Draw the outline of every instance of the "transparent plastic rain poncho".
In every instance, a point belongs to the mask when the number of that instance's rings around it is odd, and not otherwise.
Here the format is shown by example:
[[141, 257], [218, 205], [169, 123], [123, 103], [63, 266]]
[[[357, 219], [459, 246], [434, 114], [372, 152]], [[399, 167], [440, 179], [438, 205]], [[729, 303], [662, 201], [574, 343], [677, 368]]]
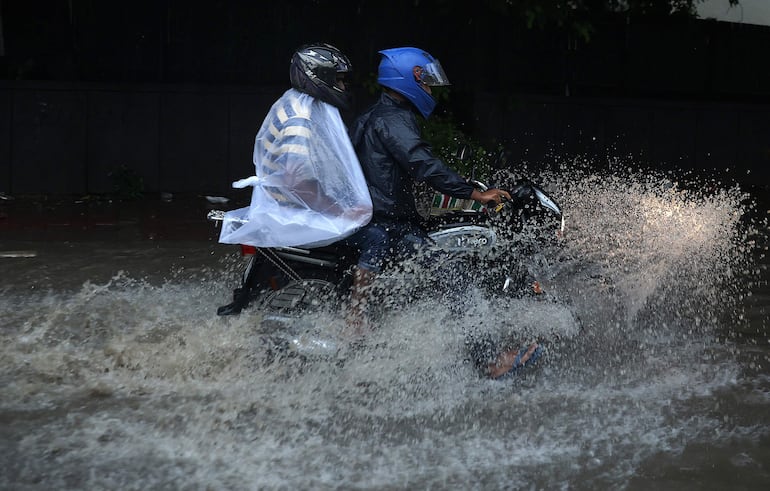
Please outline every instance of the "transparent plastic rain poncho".
[[370, 221], [372, 214], [372, 205], [365, 179], [338, 108], [290, 88], [272, 107], [256, 136], [254, 150], [255, 176], [234, 182], [234, 188], [254, 187], [250, 206], [227, 212], [224, 219], [219, 242], [232, 244], [244, 244], [260, 247], [293, 246], [318, 247], [343, 239]]

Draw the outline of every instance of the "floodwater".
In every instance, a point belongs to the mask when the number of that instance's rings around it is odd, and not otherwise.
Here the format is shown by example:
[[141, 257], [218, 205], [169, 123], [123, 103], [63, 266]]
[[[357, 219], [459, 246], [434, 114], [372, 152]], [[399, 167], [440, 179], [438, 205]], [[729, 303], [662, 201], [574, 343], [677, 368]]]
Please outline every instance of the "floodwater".
[[[257, 331], [258, 311], [226, 319], [215, 316], [216, 306], [227, 302], [242, 264], [233, 247], [216, 244], [216, 231], [164, 238], [163, 234], [95, 233], [83, 238], [36, 240], [34, 234], [2, 231], [0, 269], [0, 488], [17, 490], [118, 489], [764, 489], [770, 488], [770, 356], [767, 205], [738, 189], [719, 184], [689, 188], [672, 177], [630, 173], [610, 178], [568, 168], [540, 179], [566, 210], [567, 230], [560, 246], [532, 263], [555, 302], [532, 300], [495, 301], [469, 290], [472, 305], [464, 318], [430, 302], [405, 306], [385, 316], [363, 347], [316, 360], [270, 358]], [[553, 344], [541, 365], [501, 382], [481, 379], [464, 359], [462, 327], [480, 320], [501, 329], [540, 334], [557, 331], [578, 333]]]

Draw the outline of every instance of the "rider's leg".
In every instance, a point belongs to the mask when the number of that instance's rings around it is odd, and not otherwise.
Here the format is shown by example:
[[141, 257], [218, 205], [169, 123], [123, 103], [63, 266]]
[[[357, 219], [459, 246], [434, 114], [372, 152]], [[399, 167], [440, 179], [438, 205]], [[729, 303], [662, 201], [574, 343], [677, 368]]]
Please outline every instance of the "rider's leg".
[[388, 254], [390, 239], [386, 226], [376, 223], [370, 223], [345, 241], [359, 251], [359, 259], [354, 272], [353, 284], [351, 289], [350, 304], [346, 319], [348, 324], [355, 330], [357, 334], [361, 334], [366, 320], [366, 307], [371, 291], [371, 285], [376, 275], [380, 270], [384, 261]]
[[346, 318], [346, 322], [353, 331], [351, 334], [358, 336], [363, 334], [365, 329], [367, 304], [369, 299], [371, 285], [377, 273], [360, 266], [355, 267], [354, 278], [350, 298], [350, 302]]
[[229, 304], [218, 307], [216, 314], [222, 316], [239, 314], [248, 304], [250, 300], [252, 292], [257, 286], [258, 282], [258, 274], [263, 262], [259, 260], [257, 256], [251, 256], [242, 277], [242, 282], [240, 287], [236, 288], [233, 295], [233, 301]]

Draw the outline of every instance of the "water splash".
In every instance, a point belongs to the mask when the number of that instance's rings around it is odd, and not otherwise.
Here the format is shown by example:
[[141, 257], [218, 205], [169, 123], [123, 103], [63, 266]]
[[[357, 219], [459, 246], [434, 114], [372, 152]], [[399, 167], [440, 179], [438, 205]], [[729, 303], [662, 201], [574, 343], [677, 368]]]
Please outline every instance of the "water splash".
[[[675, 459], [692, 446], [755, 442], [767, 434], [767, 422], [731, 416], [730, 401], [743, 390], [752, 393], [751, 404], [767, 413], [767, 377], [745, 382], [739, 346], [723, 339], [740, 323], [745, 281], [752, 280], [751, 241], [758, 227], [744, 219], [751, 202], [737, 187], [680, 185], [670, 176], [631, 172], [599, 175], [572, 165], [542, 178], [568, 214], [565, 238], [528, 265], [543, 275], [545, 287], [559, 302], [530, 299], [491, 300], [469, 289], [464, 315], [427, 299], [387, 312], [363, 347], [319, 359], [269, 356], [257, 331], [258, 312], [222, 319], [213, 314], [216, 303], [227, 297], [241, 264], [228, 257], [197, 271], [177, 267], [162, 281], [133, 277], [129, 271], [100, 284], [83, 280], [79, 289], [19, 293], [9, 286], [0, 301], [6, 314], [0, 324], [0, 416], [6, 427], [0, 455], [7, 464], [0, 487], [78, 489], [349, 487], [369, 488], [526, 487], [623, 487], [655, 459]], [[465, 327], [480, 322], [502, 336], [561, 335], [542, 366], [502, 383], [478, 377], [464, 350]], [[83, 255], [84, 264], [100, 259]], [[335, 317], [314, 319], [334, 324]]]

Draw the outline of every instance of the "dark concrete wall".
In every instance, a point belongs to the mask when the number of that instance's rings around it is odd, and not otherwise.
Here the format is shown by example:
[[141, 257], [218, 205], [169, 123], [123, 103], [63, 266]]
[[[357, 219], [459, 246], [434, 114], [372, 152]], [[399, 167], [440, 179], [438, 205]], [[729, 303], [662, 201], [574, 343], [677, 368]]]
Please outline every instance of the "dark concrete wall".
[[[228, 193], [232, 181], [252, 174], [253, 138], [271, 104], [285, 88], [199, 88], [171, 85], [154, 87], [25, 83], [17, 82], [0, 85], [0, 191], [13, 194], [36, 193], [105, 193], [113, 191], [112, 172], [124, 167], [142, 178], [145, 192]], [[695, 102], [677, 102], [649, 99], [584, 98], [484, 92], [475, 96], [471, 110], [477, 138], [487, 145], [501, 143], [511, 152], [513, 163], [524, 162], [555, 164], [564, 156], [587, 156], [599, 168], [614, 158], [627, 159], [639, 165], [691, 170], [732, 169], [738, 181], [770, 183], [770, 104]]]
[[192, 88], [181, 86], [148, 87], [108, 86], [83, 86], [68, 84], [19, 82], [0, 85], [0, 191], [11, 193], [104, 193], [114, 191], [113, 173], [125, 169], [142, 178], [145, 191], [196, 192], [225, 192], [232, 181], [252, 174], [251, 155], [254, 135], [269, 107], [284, 89], [262, 89]]
[[690, 170], [729, 176], [738, 183], [770, 184], [770, 104], [729, 103], [634, 99], [580, 98], [518, 95], [506, 98], [502, 94], [487, 93], [477, 96], [475, 108], [477, 131], [486, 144], [502, 143], [510, 152], [514, 162], [551, 163], [556, 164], [566, 157], [588, 157], [596, 167], [606, 166], [611, 161], [619, 159], [643, 167]]
[[396, 0], [389, 2], [329, 2], [289, 0], [281, 2], [187, 2], [175, 0], [127, 2], [71, 1], [52, 6], [45, 0], [1, 3], [5, 50], [0, 56], [0, 158], [0, 193], [101, 193], [113, 190], [112, 172], [123, 167], [143, 179], [145, 191], [228, 193], [231, 181], [250, 174], [253, 137], [271, 103], [286, 87], [289, 56], [298, 45], [318, 39], [336, 44], [354, 60], [353, 81], [360, 89], [374, 83], [380, 48], [408, 45], [423, 47], [439, 58], [452, 81], [451, 100], [455, 116], [475, 138], [487, 143], [503, 143], [518, 160], [554, 162], [557, 155], [586, 155], [600, 165], [613, 157], [630, 158], [640, 164], [691, 169], [735, 167], [735, 173], [752, 170], [754, 180], [767, 179], [770, 108], [770, 64], [766, 62], [770, 28], [682, 18], [612, 14], [595, 15], [590, 43], [565, 26], [526, 27], [522, 16], [501, 14], [504, 2], [464, 2]]

